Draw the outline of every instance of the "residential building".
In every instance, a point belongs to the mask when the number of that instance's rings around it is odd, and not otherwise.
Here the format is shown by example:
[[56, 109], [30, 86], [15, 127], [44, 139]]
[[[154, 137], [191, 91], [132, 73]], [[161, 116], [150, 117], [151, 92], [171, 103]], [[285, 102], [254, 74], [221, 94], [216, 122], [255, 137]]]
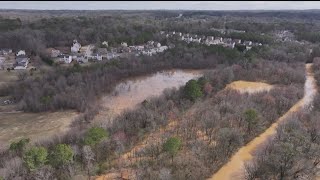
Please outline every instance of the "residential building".
[[74, 40], [73, 43], [72, 47], [71, 48], [71, 52], [76, 53], [80, 51], [81, 45], [81, 44], [76, 41], [78, 40]]
[[23, 55], [20, 55], [16, 57], [16, 61], [14, 69], [26, 69], [28, 65], [29, 61], [29, 58], [27, 56]]
[[57, 56], [61, 54], [62, 53], [58, 50], [52, 49], [51, 53], [51, 57], [59, 57]]
[[6, 49], [1, 49], [0, 51], [0, 55], [7, 55], [11, 53], [12, 53], [12, 49], [4, 48]]
[[59, 54], [61, 55], [58, 55], [57, 59], [61, 62], [67, 63], [68, 64], [72, 62], [72, 56], [64, 54]]
[[127, 47], [128, 46], [126, 42], [122, 42], [121, 45], [123, 47]]
[[19, 50], [16, 55], [17, 56], [25, 56], [26, 54], [25, 50]]

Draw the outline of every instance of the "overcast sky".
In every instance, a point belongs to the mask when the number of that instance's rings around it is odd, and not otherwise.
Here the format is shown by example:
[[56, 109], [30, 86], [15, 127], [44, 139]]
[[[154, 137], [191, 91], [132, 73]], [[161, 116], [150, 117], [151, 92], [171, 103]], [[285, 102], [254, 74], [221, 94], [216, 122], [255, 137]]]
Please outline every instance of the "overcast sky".
[[68, 9], [77, 10], [98, 10], [118, 9], [133, 10], [156, 9], [172, 9], [195, 10], [274, 10], [297, 9], [320, 9], [320, 2], [314, 1], [0, 1], [0, 9], [29, 9], [52, 10]]

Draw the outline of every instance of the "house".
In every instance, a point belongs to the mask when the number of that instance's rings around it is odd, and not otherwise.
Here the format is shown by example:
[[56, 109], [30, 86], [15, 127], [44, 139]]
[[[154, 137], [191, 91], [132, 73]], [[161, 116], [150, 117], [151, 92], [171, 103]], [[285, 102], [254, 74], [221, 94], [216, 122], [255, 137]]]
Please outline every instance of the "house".
[[160, 33], [161, 35], [165, 33], [165, 31], [160, 31]]
[[150, 50], [146, 50], [141, 52], [143, 53], [141, 54], [145, 55], [152, 56], [152, 54]]
[[215, 40], [219, 40], [217, 41], [222, 42], [223, 38], [221, 37], [215, 37]]
[[232, 43], [232, 39], [230, 38], [223, 38], [222, 42], [226, 44], [231, 44]]
[[62, 53], [58, 50], [52, 49], [51, 53], [51, 57], [59, 57], [57, 56], [61, 54]]
[[198, 43], [202, 42], [201, 41], [201, 38], [195, 38], [191, 41]]
[[4, 48], [6, 49], [1, 49], [0, 52], [0, 54], [5, 55], [9, 55], [7, 54], [12, 53], [12, 49]]
[[126, 42], [121, 42], [121, 46], [123, 47], [127, 47], [128, 46]]
[[181, 38], [182, 34], [180, 31], [178, 34]]
[[67, 63], [68, 64], [72, 62], [72, 56], [64, 54], [61, 54], [57, 56], [57, 59], [61, 62]]
[[116, 53], [109, 53], [108, 52], [107, 57], [108, 60], [119, 57], [120, 55]]
[[108, 42], [107, 41], [103, 41], [102, 44], [103, 46], [108, 47]]
[[97, 53], [102, 54], [107, 54], [108, 52], [107, 48], [98, 48], [97, 51]]
[[241, 44], [241, 39], [233, 39], [233, 43], [234, 42], [237, 44]]
[[221, 41], [219, 40], [215, 40], [217, 39], [213, 40], [214, 41], [210, 42], [210, 46], [212, 44], [216, 45], [221, 43]]
[[251, 46], [252, 45], [252, 41], [244, 41], [244, 43], [243, 44], [247, 46]]
[[223, 44], [223, 47], [232, 48], [232, 50], [235, 46], [235, 42], [229, 42], [231, 43], [227, 43]]
[[155, 43], [155, 47], [159, 48], [160, 46], [161, 48], [161, 44], [159, 43]]
[[121, 47], [119, 50], [119, 52], [124, 53], [131, 52], [131, 49], [128, 47]]
[[208, 45], [213, 44], [214, 38], [213, 36], [208, 36], [205, 41], [206, 44]]
[[206, 41], [213, 41], [214, 40], [214, 36], [208, 36], [206, 39]]
[[5, 69], [4, 65], [5, 59], [5, 57], [1, 56], [0, 57], [0, 67], [1, 69]]
[[138, 45], [140, 46], [135, 46], [135, 49], [139, 51], [141, 51], [145, 48], [144, 47], [143, 45]]
[[157, 52], [161, 53], [162, 52], [168, 49], [168, 47], [166, 46], [162, 46], [157, 48]]
[[73, 43], [72, 47], [71, 48], [71, 52], [75, 53], [80, 51], [81, 45], [81, 44], [76, 41], [78, 40], [74, 40]]
[[14, 69], [26, 69], [28, 65], [29, 61], [29, 58], [27, 56], [23, 55], [20, 55], [16, 57], [16, 61]]
[[78, 56], [73, 56], [73, 58], [71, 58], [80, 63], [84, 63], [85, 62], [87, 58], [86, 58], [82, 55], [76, 55]]
[[25, 50], [19, 50], [16, 55], [17, 56], [25, 56], [26, 54]]
[[98, 61], [102, 61], [103, 59], [102, 55], [98, 53], [97, 52], [96, 57]]
[[154, 41], [149, 41], [148, 40], [147, 45], [153, 46], [154, 45]]

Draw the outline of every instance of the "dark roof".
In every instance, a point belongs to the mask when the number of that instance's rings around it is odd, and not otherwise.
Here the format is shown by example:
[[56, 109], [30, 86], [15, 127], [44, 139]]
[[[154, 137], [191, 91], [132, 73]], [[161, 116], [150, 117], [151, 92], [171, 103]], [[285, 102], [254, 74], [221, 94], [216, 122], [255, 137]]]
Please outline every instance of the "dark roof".
[[19, 62], [26, 61], [29, 59], [25, 56], [17, 56], [16, 58], [16, 62]]

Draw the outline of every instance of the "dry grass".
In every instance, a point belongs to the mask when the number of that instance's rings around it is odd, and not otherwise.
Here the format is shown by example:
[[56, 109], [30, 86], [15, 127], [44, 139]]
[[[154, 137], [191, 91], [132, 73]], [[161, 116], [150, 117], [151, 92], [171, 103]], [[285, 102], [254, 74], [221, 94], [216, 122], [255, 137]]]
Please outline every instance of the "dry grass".
[[263, 91], [267, 91], [271, 90], [274, 86], [266, 83], [261, 82], [257, 82], [241, 81], [234, 81], [226, 86], [226, 88], [230, 88], [231, 89], [237, 90], [241, 93], [255, 93]]
[[73, 119], [77, 116], [77, 113], [73, 111], [64, 111], [66, 112], [42, 113], [26, 113], [18, 112], [8, 113], [0, 112], [0, 140], [1, 144], [7, 144], [14, 140], [16, 140], [23, 137], [27, 137], [33, 140], [39, 140], [46, 137], [63, 132], [65, 132], [68, 128]]

